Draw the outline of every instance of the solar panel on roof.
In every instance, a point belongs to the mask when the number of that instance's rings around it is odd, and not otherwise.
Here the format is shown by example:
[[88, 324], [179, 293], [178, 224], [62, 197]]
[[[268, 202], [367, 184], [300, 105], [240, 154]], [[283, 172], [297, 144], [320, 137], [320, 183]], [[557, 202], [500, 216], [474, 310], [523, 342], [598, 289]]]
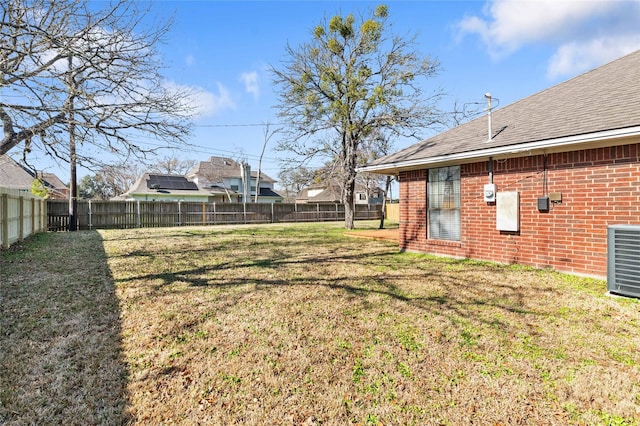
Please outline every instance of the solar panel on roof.
[[197, 185], [193, 182], [188, 181], [185, 177], [177, 176], [149, 175], [149, 179], [147, 181], [147, 187], [150, 189], [157, 189], [180, 190], [198, 190]]

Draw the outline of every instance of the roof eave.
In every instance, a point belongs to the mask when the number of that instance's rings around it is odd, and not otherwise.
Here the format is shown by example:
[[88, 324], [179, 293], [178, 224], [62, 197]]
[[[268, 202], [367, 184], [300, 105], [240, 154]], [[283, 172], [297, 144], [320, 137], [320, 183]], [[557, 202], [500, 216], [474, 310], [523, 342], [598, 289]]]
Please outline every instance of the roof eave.
[[564, 137], [519, 144], [503, 146], [446, 155], [367, 166], [359, 167], [357, 172], [367, 172], [379, 174], [396, 175], [400, 172], [423, 169], [429, 167], [471, 163], [496, 158], [500, 159], [527, 156], [545, 153], [561, 152], [578, 149], [586, 149], [610, 146], [622, 145], [629, 142], [629, 138], [640, 137], [640, 126], [635, 126], [624, 128]]

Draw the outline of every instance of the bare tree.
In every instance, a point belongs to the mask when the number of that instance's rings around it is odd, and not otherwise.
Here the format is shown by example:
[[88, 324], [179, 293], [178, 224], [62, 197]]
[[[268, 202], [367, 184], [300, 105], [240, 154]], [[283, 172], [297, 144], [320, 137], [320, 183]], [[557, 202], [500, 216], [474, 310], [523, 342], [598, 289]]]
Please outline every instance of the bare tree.
[[115, 154], [127, 158], [132, 155], [142, 157], [158, 148], [181, 143], [190, 130], [191, 94], [188, 90], [174, 90], [163, 79], [160, 73], [161, 64], [155, 48], [169, 30], [170, 22], [154, 22], [147, 26], [143, 25], [146, 10], [140, 8], [141, 3], [121, 0], [110, 3], [96, 3], [85, 0], [5, 0], [0, 6], [0, 118], [2, 125], [2, 137], [0, 141], [0, 155], [24, 143], [23, 150], [39, 149], [52, 156], [65, 161], [70, 161], [69, 130], [73, 129], [80, 148], [77, 155], [78, 163], [90, 166], [104, 163], [104, 153]]
[[106, 200], [124, 193], [131, 188], [144, 171], [144, 166], [140, 164], [132, 163], [127, 164], [111, 165], [104, 166], [98, 170], [94, 175], [83, 177], [79, 183], [79, 194], [81, 198], [90, 199], [101, 199]]
[[267, 144], [269, 141], [280, 129], [276, 129], [270, 132], [270, 123], [265, 123], [264, 133], [263, 144], [258, 164], [258, 168], [256, 176], [256, 183], [255, 185], [256, 189], [254, 202], [257, 203], [259, 198], [260, 188], [260, 182], [262, 169], [262, 161]]
[[303, 189], [313, 182], [316, 175], [316, 171], [304, 166], [298, 166], [300, 167], [285, 168], [280, 171], [278, 175], [280, 186], [283, 188], [286, 202], [293, 202], [297, 194]]
[[280, 87], [279, 116], [290, 125], [278, 148], [297, 157], [324, 155], [336, 160], [343, 173], [343, 201], [345, 205], [345, 227], [349, 229], [354, 227], [354, 189], [361, 144], [377, 128], [396, 135], [416, 136], [416, 132], [443, 121], [434, 104], [440, 99], [440, 92], [436, 91], [426, 97], [417, 79], [434, 76], [438, 68], [438, 62], [414, 50], [415, 38], [406, 39], [390, 34], [391, 25], [387, 21], [387, 6], [378, 6], [370, 18], [357, 21], [354, 16], [335, 16], [315, 27], [311, 41], [297, 48], [287, 47], [288, 59], [281, 69], [272, 68], [276, 84]]
[[181, 160], [175, 157], [164, 157], [151, 166], [151, 171], [166, 174], [174, 174], [183, 175], [187, 173], [192, 167], [196, 165], [197, 161], [193, 160]]

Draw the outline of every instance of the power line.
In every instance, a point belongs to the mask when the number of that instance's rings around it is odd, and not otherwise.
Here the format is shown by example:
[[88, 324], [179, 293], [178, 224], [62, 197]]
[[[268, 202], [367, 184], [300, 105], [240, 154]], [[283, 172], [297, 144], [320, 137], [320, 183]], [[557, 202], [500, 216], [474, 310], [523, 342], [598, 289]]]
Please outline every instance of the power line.
[[272, 125], [283, 125], [283, 123], [249, 123], [245, 124], [208, 124], [194, 125], [194, 127], [262, 127]]

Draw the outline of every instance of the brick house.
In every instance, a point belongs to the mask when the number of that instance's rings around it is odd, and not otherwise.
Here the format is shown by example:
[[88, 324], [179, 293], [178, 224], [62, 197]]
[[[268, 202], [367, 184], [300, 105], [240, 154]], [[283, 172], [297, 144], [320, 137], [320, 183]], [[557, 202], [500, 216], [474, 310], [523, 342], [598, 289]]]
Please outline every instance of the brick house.
[[616, 224], [640, 224], [640, 50], [619, 59], [411, 146], [367, 165], [362, 171], [396, 175], [400, 182], [400, 248], [404, 250], [509, 263], [516, 263], [603, 278], [607, 273], [607, 227]]

